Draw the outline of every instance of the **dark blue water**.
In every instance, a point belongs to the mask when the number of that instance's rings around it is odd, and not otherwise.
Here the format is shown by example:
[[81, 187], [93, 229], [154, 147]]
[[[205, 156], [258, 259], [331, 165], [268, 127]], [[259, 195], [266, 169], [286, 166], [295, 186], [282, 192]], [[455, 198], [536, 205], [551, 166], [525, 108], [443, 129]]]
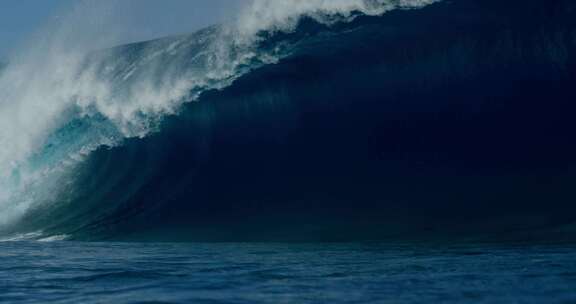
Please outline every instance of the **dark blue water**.
[[276, 244], [250, 243], [176, 244], [41, 242], [9, 242], [0, 244], [0, 302], [5, 303], [574, 303], [576, 299], [576, 246], [560, 245], [436, 245], [350, 243], [346, 244]]
[[[576, 246], [574, 241], [576, 161], [574, 85], [576, 78], [576, 5], [571, 0], [527, 0], [521, 1], [461, 0], [440, 2], [418, 10], [399, 10], [380, 16], [364, 16], [327, 26], [305, 17], [291, 33], [264, 33], [255, 50], [263, 55], [279, 46], [287, 49], [282, 60], [250, 71], [222, 90], [203, 91], [196, 101], [189, 100], [176, 115], [164, 118], [153, 135], [125, 140], [120, 146], [96, 150], [77, 166], [54, 204], [42, 204], [27, 213], [21, 221], [0, 235], [8, 240], [20, 235], [49, 239], [68, 237], [64, 242], [0, 242], [0, 303], [531, 303], [576, 303]], [[107, 55], [121, 72], [135, 62], [145, 61], [147, 48], [171, 50], [172, 38], [120, 47]], [[196, 68], [194, 59], [206, 46], [193, 44], [178, 55], [178, 71]], [[74, 120], [63, 129], [70, 138], [103, 122], [96, 116], [94, 121]], [[397, 242], [414, 239], [494, 239], [501, 243], [456, 245], [452, 242]], [[210, 34], [209, 30], [188, 36], [191, 42]], [[62, 149], [60, 137], [46, 151]], [[102, 240], [127, 241], [132, 243], [85, 243]], [[164, 66], [171, 61], [162, 57], [153, 66]], [[514, 246], [509, 240], [525, 240]], [[127, 89], [119, 82], [119, 92]]]

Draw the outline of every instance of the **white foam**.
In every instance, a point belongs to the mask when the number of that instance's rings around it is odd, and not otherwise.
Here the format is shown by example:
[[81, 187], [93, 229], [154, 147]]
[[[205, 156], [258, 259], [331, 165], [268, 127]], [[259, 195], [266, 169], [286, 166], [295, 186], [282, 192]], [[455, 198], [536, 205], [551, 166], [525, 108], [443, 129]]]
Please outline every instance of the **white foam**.
[[70, 237], [67, 235], [58, 235], [46, 236], [43, 231], [34, 231], [36, 232], [31, 232], [12, 235], [4, 238], [0, 237], [0, 242], [15, 242], [34, 241], [47, 242], [51, 242], [64, 241]]
[[419, 8], [440, 1], [438, 0], [292, 0], [288, 1], [276, 0], [253, 0], [243, 10], [234, 26], [238, 31], [240, 39], [251, 41], [259, 31], [292, 31], [302, 17], [308, 17], [327, 24], [343, 20], [352, 16], [352, 13], [357, 12], [367, 15], [381, 15], [389, 11], [396, 9], [404, 9]]
[[31, 233], [26, 233], [18, 234], [3, 238], [0, 238], [0, 242], [18, 242], [36, 240], [42, 236], [42, 232], [29, 232]]

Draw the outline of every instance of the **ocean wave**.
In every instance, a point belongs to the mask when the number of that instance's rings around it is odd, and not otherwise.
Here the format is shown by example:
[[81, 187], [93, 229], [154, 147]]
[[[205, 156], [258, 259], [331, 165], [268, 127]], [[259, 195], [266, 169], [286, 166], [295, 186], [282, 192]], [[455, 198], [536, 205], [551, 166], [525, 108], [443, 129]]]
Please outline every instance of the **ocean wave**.
[[[4, 148], [0, 150], [0, 222], [6, 235], [43, 230], [43, 238], [68, 234], [72, 239], [131, 238], [161, 238], [169, 231], [202, 239], [257, 235], [261, 229], [275, 221], [281, 227], [265, 237], [272, 239], [306, 234], [309, 229], [317, 234], [363, 235], [367, 238], [401, 233], [394, 220], [381, 215], [388, 211], [430, 210], [430, 218], [413, 217], [404, 224], [420, 231], [432, 231], [441, 213], [477, 212], [483, 201], [519, 195], [526, 208], [512, 216], [519, 203], [511, 201], [494, 220], [494, 230], [543, 226], [568, 220], [557, 218], [556, 212], [565, 208], [565, 199], [557, 198], [559, 207], [538, 218], [537, 199], [544, 197], [519, 190], [541, 184], [542, 177], [524, 177], [521, 167], [537, 175], [546, 169], [559, 174], [547, 151], [535, 148], [534, 143], [545, 143], [569, 154], [573, 147], [561, 139], [571, 127], [549, 123], [546, 130], [558, 137], [536, 136], [532, 141], [515, 137], [516, 148], [505, 139], [520, 129], [508, 125], [510, 112], [523, 114], [511, 120], [529, 134], [539, 134], [530, 124], [541, 92], [556, 89], [556, 106], [566, 110], [570, 94], [564, 84], [572, 79], [574, 23], [569, 21], [570, 11], [558, 12], [554, 23], [545, 23], [548, 14], [526, 21], [524, 11], [511, 11], [466, 0], [456, 2], [352, 0], [275, 2], [252, 1], [232, 23], [202, 30], [194, 34], [137, 43], [99, 51], [65, 50], [69, 36], [48, 38], [48, 52], [21, 55], [0, 74], [0, 143]], [[496, 173], [507, 177], [506, 167], [519, 177], [504, 190], [495, 178], [470, 178], [455, 192], [450, 185], [458, 183], [459, 175], [475, 174], [484, 166], [497, 168]], [[536, 192], [568, 194], [560, 177], [556, 187], [540, 187]], [[538, 83], [529, 94], [522, 91], [519, 98], [507, 98], [522, 85]], [[310, 228], [281, 231], [299, 219]], [[358, 200], [356, 211], [349, 210], [350, 202]], [[255, 220], [254, 228], [238, 217]], [[483, 218], [470, 228], [481, 230]], [[358, 216], [358, 223], [347, 215], [347, 211]], [[464, 200], [466, 208], [451, 208]], [[520, 98], [527, 103], [517, 112]], [[427, 175], [440, 175], [433, 183]], [[561, 0], [547, 8], [564, 5]], [[410, 194], [410, 187], [423, 195]], [[473, 199], [465, 192], [479, 194]], [[435, 204], [425, 204], [432, 196]]]
[[[238, 21], [228, 25], [205, 29], [195, 34], [129, 45], [104, 51], [88, 52], [73, 39], [80, 34], [68, 30], [76, 24], [63, 23], [51, 34], [39, 41], [34, 50], [18, 55], [0, 77], [0, 103], [2, 116], [0, 122], [0, 166], [2, 189], [0, 195], [1, 225], [11, 224], [34, 205], [55, 201], [54, 194], [71, 179], [69, 172], [90, 153], [102, 146], [110, 147], [119, 146], [125, 138], [143, 137], [155, 130], [163, 117], [177, 113], [181, 104], [196, 99], [202, 91], [225, 88], [236, 78], [257, 67], [275, 62], [286, 54], [279, 45], [266, 51], [258, 50], [256, 37], [263, 31], [288, 31], [304, 16], [324, 17], [333, 20], [349, 17], [353, 9], [376, 15], [395, 8], [422, 6], [432, 1], [299, 1], [290, 6], [290, 11], [280, 2], [254, 1], [237, 17]], [[73, 15], [67, 18], [76, 23], [79, 16]]]

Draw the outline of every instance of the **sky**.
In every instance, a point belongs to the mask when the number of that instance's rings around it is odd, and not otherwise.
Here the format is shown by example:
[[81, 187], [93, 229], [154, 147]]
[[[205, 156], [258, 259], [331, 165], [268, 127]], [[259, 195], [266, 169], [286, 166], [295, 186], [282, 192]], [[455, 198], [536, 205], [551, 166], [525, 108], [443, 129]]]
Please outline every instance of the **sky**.
[[[110, 2], [115, 2], [122, 12], [123, 20], [118, 26], [118, 30], [126, 42], [150, 39], [170, 35], [191, 32], [207, 25], [221, 22], [234, 15], [242, 3], [249, 0], [104, 0]], [[0, 0], [0, 59], [14, 52], [35, 33], [76, 5], [81, 1], [104, 1], [102, 0]], [[87, 15], [91, 13], [87, 11]]]

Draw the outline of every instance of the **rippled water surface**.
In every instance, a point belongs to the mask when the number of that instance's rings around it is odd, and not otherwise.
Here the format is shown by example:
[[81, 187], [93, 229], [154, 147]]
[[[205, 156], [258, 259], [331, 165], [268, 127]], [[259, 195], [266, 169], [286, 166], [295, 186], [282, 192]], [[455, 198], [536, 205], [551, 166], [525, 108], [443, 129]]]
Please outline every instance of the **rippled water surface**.
[[576, 246], [564, 245], [530, 246], [492, 245], [461, 246], [431, 245], [347, 244], [161, 244], [8, 242], [0, 244], [0, 303], [7, 303], [576, 303]]

